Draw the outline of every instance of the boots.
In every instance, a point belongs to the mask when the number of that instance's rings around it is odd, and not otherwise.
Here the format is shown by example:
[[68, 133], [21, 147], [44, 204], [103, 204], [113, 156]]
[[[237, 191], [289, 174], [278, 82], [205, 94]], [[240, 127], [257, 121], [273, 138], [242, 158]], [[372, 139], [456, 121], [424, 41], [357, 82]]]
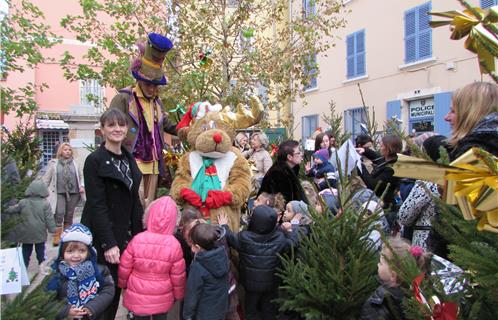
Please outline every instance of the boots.
[[60, 239], [61, 234], [63, 230], [62, 227], [57, 227], [53, 237], [53, 246], [55, 247], [59, 245]]
[[62, 230], [64, 231], [65, 230], [73, 224], [70, 223], [64, 223], [64, 226]]

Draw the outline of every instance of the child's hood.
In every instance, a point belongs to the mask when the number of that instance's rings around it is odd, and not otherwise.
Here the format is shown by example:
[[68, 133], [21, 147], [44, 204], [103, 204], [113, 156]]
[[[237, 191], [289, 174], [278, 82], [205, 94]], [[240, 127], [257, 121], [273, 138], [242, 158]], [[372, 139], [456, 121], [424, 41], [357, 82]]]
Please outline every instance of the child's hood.
[[276, 227], [277, 220], [277, 216], [276, 211], [272, 208], [268, 206], [264, 205], [260, 205], [255, 208], [252, 215], [250, 219], [248, 230], [254, 232], [258, 234], [267, 234], [274, 230]]
[[210, 273], [216, 278], [220, 278], [227, 274], [229, 270], [229, 266], [227, 254], [224, 247], [221, 246], [214, 249], [206, 251], [201, 252], [196, 254], [195, 259]]
[[39, 180], [34, 180], [28, 187], [25, 192], [25, 196], [28, 197], [38, 197], [45, 198], [49, 196], [48, 188], [47, 187], [43, 181]]
[[162, 197], [156, 200], [151, 204], [146, 213], [146, 216], [144, 217], [145, 225], [148, 231], [155, 233], [172, 235], [174, 231], [176, 223], [177, 215], [177, 207], [175, 202], [169, 197]]

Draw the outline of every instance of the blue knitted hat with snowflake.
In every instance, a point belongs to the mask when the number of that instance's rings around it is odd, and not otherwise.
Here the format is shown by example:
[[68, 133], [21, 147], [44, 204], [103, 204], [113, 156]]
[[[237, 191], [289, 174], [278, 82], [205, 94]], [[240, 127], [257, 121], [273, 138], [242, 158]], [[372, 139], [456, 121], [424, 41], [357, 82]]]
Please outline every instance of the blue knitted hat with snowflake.
[[60, 239], [62, 243], [73, 241], [81, 242], [91, 247], [93, 238], [91, 232], [87, 227], [80, 223], [72, 224], [72, 225], [65, 229], [61, 235]]
[[[57, 272], [60, 262], [64, 260], [64, 251], [63, 253], [64, 244], [70, 242], [80, 242], [84, 244], [88, 247], [88, 256], [87, 260], [91, 262], [95, 271], [95, 276], [98, 282], [104, 284], [104, 279], [102, 275], [99, 271], [97, 264], [97, 257], [95, 249], [92, 246], [93, 237], [91, 232], [85, 225], [78, 223], [72, 225], [65, 229], [61, 235], [61, 242], [59, 248], [58, 256], [52, 265], [52, 269]], [[57, 290], [60, 283], [60, 277], [53, 277], [49, 282], [47, 286], [47, 290]]]

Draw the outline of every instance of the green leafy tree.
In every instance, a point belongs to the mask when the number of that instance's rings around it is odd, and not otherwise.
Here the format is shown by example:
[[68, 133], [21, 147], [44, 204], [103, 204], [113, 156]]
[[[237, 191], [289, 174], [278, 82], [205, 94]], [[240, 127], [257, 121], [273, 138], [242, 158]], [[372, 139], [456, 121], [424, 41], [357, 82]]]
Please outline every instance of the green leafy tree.
[[[91, 42], [95, 44], [86, 54], [87, 63], [75, 65], [73, 58], [67, 53], [62, 60], [68, 79], [99, 79], [103, 84], [118, 88], [131, 84], [133, 80], [129, 75], [129, 60], [136, 54], [134, 46], [137, 41], [145, 38], [148, 32], [157, 32], [166, 34], [174, 40], [175, 47], [168, 55], [165, 67], [170, 82], [164, 89], [163, 100], [170, 109], [203, 99], [234, 105], [243, 100], [249, 90], [264, 91], [263, 102], [271, 108], [279, 108], [288, 101], [303, 93], [303, 85], [310, 81], [310, 73], [318, 74], [318, 67], [310, 57], [324, 52], [333, 45], [331, 41], [335, 29], [344, 26], [345, 22], [341, 14], [341, 1], [328, 1], [316, 0], [308, 10], [293, 14], [289, 20], [289, 2], [282, 0], [238, 1], [218, 0], [207, 1], [179, 0], [169, 2], [120, 0], [81, 0], [83, 15], [65, 17], [61, 22], [62, 26], [78, 35], [78, 40]], [[115, 21], [107, 24], [102, 17]]]
[[[10, 73], [22, 73], [29, 69], [35, 68], [37, 64], [47, 62], [51, 60], [42, 54], [43, 49], [50, 48], [58, 43], [58, 37], [50, 30], [49, 26], [45, 24], [43, 12], [36, 6], [27, 0], [23, 0], [14, 4], [12, 0], [5, 0], [9, 9], [9, 13], [2, 13], [0, 24], [0, 54], [1, 78], [6, 79]], [[34, 83], [27, 83], [26, 85], [19, 87], [0, 86], [0, 104], [2, 113], [7, 114], [14, 112], [18, 118], [26, 114], [31, 114], [37, 109], [37, 105], [34, 96], [37, 90], [42, 90], [47, 88], [46, 84], [35, 85]]]

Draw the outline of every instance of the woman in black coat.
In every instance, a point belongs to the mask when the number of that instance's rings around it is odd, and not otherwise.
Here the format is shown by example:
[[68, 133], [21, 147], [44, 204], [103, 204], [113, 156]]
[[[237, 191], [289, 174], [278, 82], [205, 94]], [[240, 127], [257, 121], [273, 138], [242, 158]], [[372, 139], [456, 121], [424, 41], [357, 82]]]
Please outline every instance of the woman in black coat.
[[384, 208], [386, 209], [394, 205], [394, 197], [396, 192], [399, 187], [399, 178], [394, 177], [394, 170], [392, 166], [397, 160], [397, 153], [401, 152], [402, 146], [402, 141], [398, 136], [388, 135], [383, 137], [382, 136], [380, 152], [383, 157], [381, 161], [375, 161], [373, 170], [370, 174], [364, 166], [360, 176], [370, 190], [375, 190], [376, 196], [381, 197], [389, 183], [389, 187], [383, 198]]
[[[143, 231], [142, 219], [143, 209], [139, 199], [138, 191], [141, 179], [141, 174], [133, 156], [121, 144], [126, 136], [128, 127], [126, 116], [120, 111], [116, 109], [110, 109], [103, 113], [100, 119], [101, 128], [105, 141], [99, 148], [88, 156], [84, 165], [84, 176], [86, 184], [87, 198], [83, 212], [81, 222], [91, 230], [94, 238], [94, 245], [97, 251], [97, 262], [108, 265], [116, 285], [120, 254], [134, 235]], [[113, 302], [106, 311], [106, 319], [114, 319], [119, 303], [121, 289], [116, 286], [116, 292]]]
[[451, 149], [449, 154], [451, 162], [473, 147], [478, 147], [498, 157], [498, 85], [485, 82], [476, 82], [456, 90], [452, 98], [452, 107], [444, 119], [450, 123], [452, 133], [449, 142]]

